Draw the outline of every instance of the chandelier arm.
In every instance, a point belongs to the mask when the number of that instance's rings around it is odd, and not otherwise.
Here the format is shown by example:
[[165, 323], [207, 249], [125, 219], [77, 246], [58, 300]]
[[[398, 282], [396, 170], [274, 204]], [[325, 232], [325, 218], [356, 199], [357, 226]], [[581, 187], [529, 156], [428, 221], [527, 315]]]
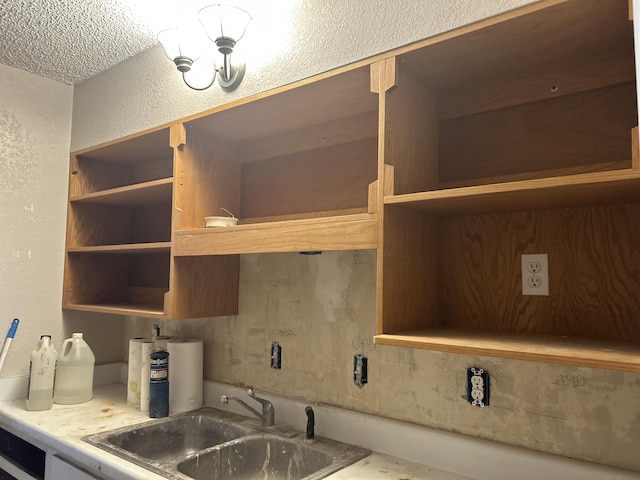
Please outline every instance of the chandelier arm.
[[218, 82], [222, 90], [229, 92], [233, 91], [239, 86], [242, 81], [244, 77], [245, 71], [245, 62], [233, 65], [230, 65], [229, 71], [227, 71], [227, 75], [228, 79], [223, 78], [225, 77], [222, 72], [220, 72]]
[[215, 69], [214, 68], [211, 82], [207, 85], [203, 87], [195, 87], [190, 84], [187, 80], [185, 74], [187, 72], [182, 72], [182, 77], [185, 84], [190, 88], [197, 91], [203, 91], [211, 87], [215, 81], [216, 77], [217, 70]]

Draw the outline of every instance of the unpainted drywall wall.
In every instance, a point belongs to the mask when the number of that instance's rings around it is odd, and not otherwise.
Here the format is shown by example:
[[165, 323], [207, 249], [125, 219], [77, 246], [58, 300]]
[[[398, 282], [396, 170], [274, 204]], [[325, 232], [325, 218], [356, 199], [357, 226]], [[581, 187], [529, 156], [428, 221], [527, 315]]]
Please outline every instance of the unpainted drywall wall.
[[[374, 345], [376, 260], [374, 251], [352, 252], [326, 252], [317, 256], [290, 254], [242, 255], [241, 262], [239, 315], [235, 316], [160, 323], [162, 334], [205, 339], [205, 378], [316, 402], [324, 403], [547, 452], [640, 471], [640, 460], [636, 453], [640, 437], [640, 374], [628, 373]], [[466, 371], [467, 367], [482, 367], [491, 374], [491, 405], [485, 408], [472, 407], [466, 400]], [[362, 389], [353, 384], [353, 356], [359, 352], [369, 358], [369, 382]], [[153, 321], [136, 319], [128, 324], [126, 338], [149, 334]], [[270, 368], [270, 344], [276, 340], [282, 347], [282, 370]]]

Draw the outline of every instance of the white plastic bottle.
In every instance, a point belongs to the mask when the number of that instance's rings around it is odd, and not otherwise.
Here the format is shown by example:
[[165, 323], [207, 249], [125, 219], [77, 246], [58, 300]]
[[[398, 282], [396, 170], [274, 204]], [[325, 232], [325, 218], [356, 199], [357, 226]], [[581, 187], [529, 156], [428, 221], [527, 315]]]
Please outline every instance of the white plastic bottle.
[[51, 335], [42, 335], [36, 349], [32, 351], [30, 359], [29, 382], [26, 403], [27, 410], [34, 411], [48, 410], [52, 407], [54, 379], [55, 370], [58, 354], [51, 342]]
[[95, 357], [90, 347], [83, 339], [83, 333], [73, 333], [72, 338], [65, 340], [57, 363], [54, 390], [54, 403], [59, 404], [76, 404], [88, 402], [92, 398]]

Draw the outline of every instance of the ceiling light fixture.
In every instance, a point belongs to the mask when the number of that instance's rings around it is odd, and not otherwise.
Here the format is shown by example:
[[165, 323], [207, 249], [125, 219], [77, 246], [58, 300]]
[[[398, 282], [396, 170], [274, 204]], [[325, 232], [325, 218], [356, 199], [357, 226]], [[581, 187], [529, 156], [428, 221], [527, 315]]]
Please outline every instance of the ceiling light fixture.
[[243, 80], [245, 69], [245, 63], [234, 64], [231, 60], [231, 55], [236, 45], [242, 38], [251, 19], [251, 14], [235, 6], [217, 4], [204, 7], [198, 13], [198, 18], [206, 36], [216, 45], [217, 49], [223, 56], [222, 65], [218, 66], [214, 64], [211, 81], [204, 87], [197, 87], [190, 84], [185, 75], [193, 66], [203, 53], [202, 39], [204, 35], [200, 26], [192, 25], [166, 29], [158, 33], [157, 37], [162, 46], [167, 57], [174, 62], [177, 68], [182, 74], [185, 84], [195, 90], [204, 90], [209, 88], [215, 81], [217, 75], [219, 84], [223, 90], [229, 92], [235, 90]]

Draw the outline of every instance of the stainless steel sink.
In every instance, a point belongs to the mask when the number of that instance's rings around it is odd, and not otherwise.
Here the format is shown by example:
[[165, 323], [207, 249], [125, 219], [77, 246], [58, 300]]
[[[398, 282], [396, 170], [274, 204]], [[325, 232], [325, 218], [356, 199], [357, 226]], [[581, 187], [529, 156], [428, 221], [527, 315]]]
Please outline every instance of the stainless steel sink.
[[178, 464], [178, 471], [197, 480], [253, 480], [258, 479], [281, 480], [303, 480], [320, 479], [369, 454], [358, 448], [325, 440], [310, 445], [297, 440], [279, 438], [267, 435], [252, 437], [245, 437], [192, 456]]
[[157, 422], [144, 426], [108, 435], [106, 439], [111, 444], [121, 449], [151, 460], [160, 460], [168, 456], [174, 457], [187, 455], [220, 444], [247, 434], [247, 429], [204, 415], [194, 415]]
[[200, 410], [85, 437], [85, 441], [102, 449], [150, 470], [169, 479], [224, 480], [270, 479], [277, 480], [318, 480], [367, 456], [370, 452], [360, 448], [320, 438], [313, 444], [306, 444], [303, 433], [291, 438], [282, 438], [276, 429], [272, 432], [265, 432], [263, 427], [257, 426], [245, 417], [211, 408], [205, 408]]

